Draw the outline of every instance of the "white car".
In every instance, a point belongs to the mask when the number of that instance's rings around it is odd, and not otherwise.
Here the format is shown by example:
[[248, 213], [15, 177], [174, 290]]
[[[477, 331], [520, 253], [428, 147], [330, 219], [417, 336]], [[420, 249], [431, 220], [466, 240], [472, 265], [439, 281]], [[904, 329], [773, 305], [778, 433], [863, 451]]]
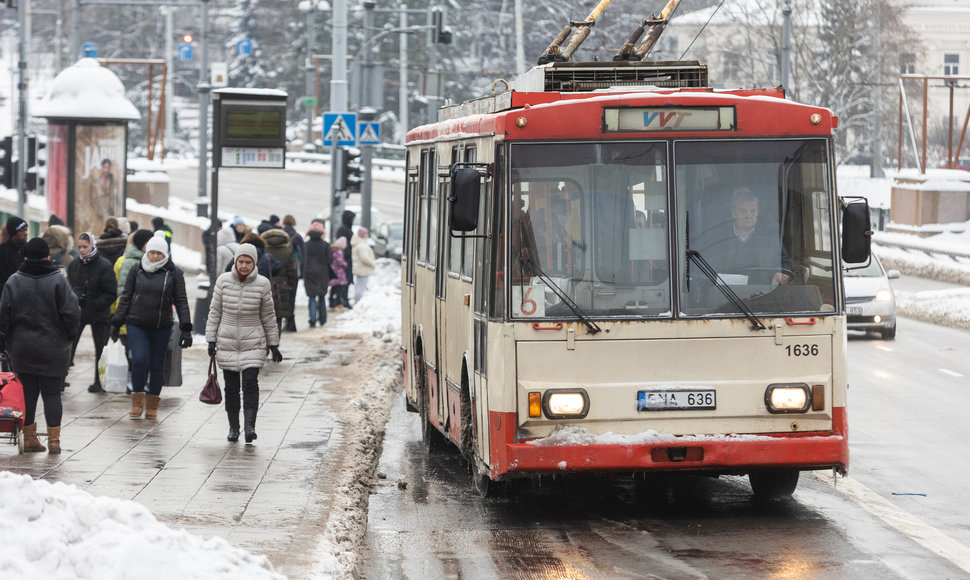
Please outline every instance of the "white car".
[[845, 290], [847, 321], [847, 329], [878, 333], [885, 339], [894, 339], [896, 332], [896, 307], [894, 294], [888, 280], [900, 278], [900, 273], [896, 270], [885, 271], [876, 256], [872, 255], [869, 265], [863, 268], [846, 267], [845, 272]]

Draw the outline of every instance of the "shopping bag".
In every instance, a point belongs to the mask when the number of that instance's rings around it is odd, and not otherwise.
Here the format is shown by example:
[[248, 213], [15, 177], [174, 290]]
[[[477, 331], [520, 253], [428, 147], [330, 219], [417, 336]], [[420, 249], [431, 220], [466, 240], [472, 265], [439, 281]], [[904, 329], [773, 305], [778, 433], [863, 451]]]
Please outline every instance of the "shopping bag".
[[0, 421], [0, 431], [7, 432], [16, 432], [12, 428], [15, 423], [18, 430], [23, 427], [25, 410], [25, 399], [22, 385], [14, 372], [0, 372], [0, 418], [9, 419], [13, 421]]
[[124, 346], [120, 341], [111, 341], [105, 348], [102, 358], [105, 359], [105, 369], [104, 376], [102, 380], [102, 387], [106, 392], [117, 393], [126, 393], [128, 384], [128, 363]]
[[171, 337], [167, 347], [163, 377], [163, 386], [182, 386], [182, 350], [179, 344], [181, 337], [181, 332], [177, 326], [172, 328]]
[[211, 355], [208, 371], [208, 378], [200, 394], [199, 398], [202, 403], [217, 405], [222, 402], [222, 395], [220, 386], [218, 380], [218, 376], [215, 357]]

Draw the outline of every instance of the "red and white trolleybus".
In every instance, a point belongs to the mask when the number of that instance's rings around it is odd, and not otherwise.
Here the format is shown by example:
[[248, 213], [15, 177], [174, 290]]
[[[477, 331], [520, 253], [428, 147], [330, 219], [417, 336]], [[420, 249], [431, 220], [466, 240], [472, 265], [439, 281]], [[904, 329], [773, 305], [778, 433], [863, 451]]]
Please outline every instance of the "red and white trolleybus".
[[838, 119], [827, 109], [788, 101], [780, 89], [720, 91], [708, 88], [706, 67], [695, 63], [557, 63], [542, 65], [492, 96], [441, 109], [439, 122], [414, 129], [407, 136], [406, 232], [402, 262], [402, 336], [408, 409], [419, 413], [426, 440], [446, 438], [469, 459], [477, 489], [486, 495], [493, 481], [529, 476], [589, 471], [612, 472], [686, 471], [748, 475], [755, 494], [779, 495], [793, 492], [801, 470], [847, 470], [846, 325], [840, 264], [868, 261], [868, 205], [836, 197], [833, 139]]

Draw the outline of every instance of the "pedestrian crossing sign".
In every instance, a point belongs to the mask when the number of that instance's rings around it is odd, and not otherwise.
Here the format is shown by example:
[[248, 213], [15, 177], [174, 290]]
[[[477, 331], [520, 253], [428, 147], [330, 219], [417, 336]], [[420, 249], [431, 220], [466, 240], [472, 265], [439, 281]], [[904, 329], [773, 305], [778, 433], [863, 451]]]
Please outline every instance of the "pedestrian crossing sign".
[[376, 122], [371, 123], [360, 123], [357, 141], [358, 145], [378, 145], [381, 143], [380, 136], [380, 124]]
[[323, 145], [326, 147], [331, 147], [335, 144], [339, 146], [343, 146], [347, 145], [352, 146], [356, 145], [357, 126], [356, 113], [336, 113], [326, 112], [323, 118]]

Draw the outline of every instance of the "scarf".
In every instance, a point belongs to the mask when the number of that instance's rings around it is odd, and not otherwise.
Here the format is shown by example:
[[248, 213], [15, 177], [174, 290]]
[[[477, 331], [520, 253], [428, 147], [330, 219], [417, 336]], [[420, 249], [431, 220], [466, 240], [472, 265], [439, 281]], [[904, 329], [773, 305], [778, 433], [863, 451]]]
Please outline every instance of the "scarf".
[[[86, 236], [89, 242], [90, 246], [90, 250], [88, 254], [84, 256], [80, 256], [82, 263], [87, 264], [91, 263], [98, 255], [97, 250], [97, 246], [96, 237], [92, 233], [88, 232], [83, 232], [82, 237]], [[78, 237], [80, 242], [81, 237]]]
[[169, 262], [169, 257], [167, 256], [163, 259], [157, 262], [153, 262], [149, 259], [147, 251], [141, 258], [141, 265], [143, 270], [150, 273], [153, 273], [159, 270]]

